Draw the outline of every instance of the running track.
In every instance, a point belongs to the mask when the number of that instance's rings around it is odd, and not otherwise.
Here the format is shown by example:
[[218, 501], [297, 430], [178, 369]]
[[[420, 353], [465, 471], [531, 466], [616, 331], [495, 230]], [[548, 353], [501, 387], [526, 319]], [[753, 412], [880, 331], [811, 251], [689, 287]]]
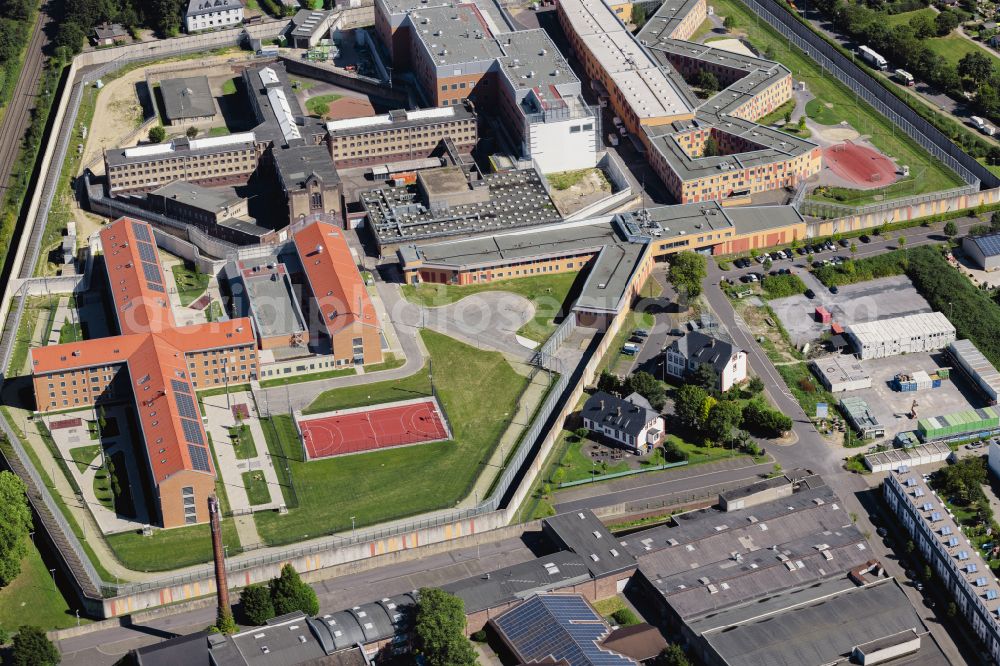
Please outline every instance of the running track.
[[448, 433], [436, 403], [430, 400], [399, 406], [391, 406], [299, 421], [299, 425], [309, 460], [447, 439]]

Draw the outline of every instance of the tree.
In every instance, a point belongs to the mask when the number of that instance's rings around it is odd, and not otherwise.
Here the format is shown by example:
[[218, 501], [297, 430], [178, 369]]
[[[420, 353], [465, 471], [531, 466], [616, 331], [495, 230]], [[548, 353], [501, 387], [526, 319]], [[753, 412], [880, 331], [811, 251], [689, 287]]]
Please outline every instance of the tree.
[[[958, 234], [958, 229], [957, 224], [953, 221], [948, 221], [944, 226], [943, 232], [948, 238], [952, 238]], [[996, 217], [996, 214], [993, 215]]]
[[923, 40], [934, 36], [936, 29], [933, 18], [925, 14], [918, 14], [910, 19], [908, 26], [911, 30], [914, 37], [918, 40]]
[[590, 435], [590, 430], [585, 427], [579, 427], [574, 432], [575, 437], [580, 441], [586, 440]]
[[937, 14], [934, 21], [937, 36], [946, 36], [958, 26], [959, 22], [958, 15], [949, 10], [944, 10]]
[[754, 374], [747, 382], [745, 386], [746, 391], [751, 395], [756, 395], [762, 392], [765, 387], [763, 380], [758, 376]]
[[277, 616], [300, 610], [308, 615], [316, 615], [319, 610], [319, 602], [315, 591], [307, 584], [301, 581], [299, 575], [291, 564], [286, 564], [282, 569], [279, 577], [270, 581], [269, 587], [274, 610]]
[[901, 249], [905, 246], [906, 242], [906, 237], [902, 235], [900, 235], [897, 240], [898, 245]]
[[731, 32], [737, 27], [737, 23], [735, 17], [731, 15], [726, 16], [723, 22], [723, 26], [727, 32]]
[[186, 131], [186, 135], [188, 139], [193, 139], [197, 137], [199, 132], [198, 128], [194, 126], [189, 126]]
[[60, 654], [57, 648], [47, 637], [44, 631], [36, 626], [24, 625], [19, 628], [18, 633], [14, 638], [10, 657], [12, 666], [56, 666], [60, 661]]
[[270, 592], [266, 586], [258, 584], [245, 587], [240, 595], [243, 615], [251, 625], [261, 626], [276, 615]]
[[742, 418], [742, 410], [737, 402], [725, 400], [717, 403], [710, 409], [706, 423], [706, 433], [707, 437], [718, 444], [725, 445], [731, 441], [733, 429], [739, 424]]
[[641, 28], [647, 21], [646, 9], [643, 5], [635, 4], [632, 9], [631, 16], [631, 22], [636, 26]]
[[695, 85], [710, 95], [713, 94], [719, 90], [719, 82], [715, 74], [707, 70], [700, 70], [696, 76]]
[[0, 471], [0, 588], [9, 584], [19, 575], [21, 568], [21, 562], [28, 550], [27, 541], [32, 524], [32, 519], [26, 496], [26, 487], [19, 477], [9, 471]]
[[697, 367], [695, 371], [691, 374], [690, 383], [705, 389], [709, 394], [717, 391], [719, 384], [719, 376], [712, 365], [704, 363]]
[[156, 125], [149, 130], [148, 136], [150, 141], [154, 143], [160, 143], [164, 141], [166, 137], [166, 131], [164, 127], [160, 125]]
[[690, 666], [690, 663], [681, 647], [676, 644], [670, 644], [661, 651], [655, 662], [657, 666]]
[[702, 288], [701, 282], [707, 275], [707, 264], [705, 256], [689, 251], [683, 251], [673, 255], [668, 272], [668, 280], [680, 294], [686, 294], [688, 298], [694, 298], [701, 294]]
[[465, 636], [466, 619], [463, 601], [457, 596], [436, 588], [421, 588], [419, 594], [414, 625], [414, 631], [418, 653], [423, 656], [426, 663], [438, 666], [474, 666], [477, 662], [476, 653], [471, 643]]
[[721, 154], [719, 144], [717, 140], [714, 136], [709, 136], [706, 140], [703, 147], [702, 154], [703, 157], [713, 157]]
[[970, 79], [976, 84], [989, 80], [993, 74], [993, 64], [988, 56], [978, 50], [974, 50], [963, 56], [959, 62], [957, 70], [960, 76]]
[[614, 394], [620, 394], [623, 389], [621, 379], [616, 375], [606, 370], [603, 370], [598, 378], [597, 386], [598, 390]]
[[682, 425], [697, 430], [702, 426], [701, 419], [702, 407], [708, 398], [708, 394], [703, 388], [690, 384], [683, 384], [676, 392], [674, 404], [674, 415]]
[[1000, 230], [1000, 211], [992, 213], [990, 221], [990, 230], [995, 232]]
[[665, 389], [662, 383], [655, 378], [652, 374], [644, 371], [639, 371], [630, 376], [627, 381], [628, 387], [631, 391], [637, 393], [648, 400], [655, 410], [661, 410], [665, 402]]
[[800, 132], [805, 129], [806, 125], [806, 115], [804, 114], [799, 117], [798, 124], [798, 128]]
[[758, 398], [747, 403], [743, 409], [743, 420], [742, 427], [748, 430], [755, 431], [771, 436], [781, 436], [792, 428], [792, 420], [784, 414], [769, 407], [763, 400]]
[[856, 242], [852, 242], [849, 249], [852, 256], [857, 254], [858, 248], [858, 247]]

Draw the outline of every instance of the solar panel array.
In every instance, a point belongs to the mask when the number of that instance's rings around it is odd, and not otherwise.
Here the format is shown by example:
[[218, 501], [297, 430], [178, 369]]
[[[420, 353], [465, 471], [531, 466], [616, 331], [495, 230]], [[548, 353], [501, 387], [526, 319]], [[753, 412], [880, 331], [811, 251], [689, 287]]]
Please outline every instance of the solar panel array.
[[131, 224], [133, 232], [138, 240], [152, 243], [152, 238], [148, 227], [144, 224], [133, 221]]
[[157, 253], [147, 228], [133, 223], [133, 228], [136, 232], [136, 236], [138, 240], [136, 244], [143, 272], [147, 282], [147, 287], [151, 290], [165, 293], [163, 274], [158, 259]]
[[189, 443], [204, 446], [204, 441], [201, 430], [197, 421], [190, 419], [181, 418], [181, 423], [185, 438]]
[[633, 661], [619, 654], [601, 649], [598, 644], [609, 632], [609, 628], [583, 598], [575, 595], [540, 595], [528, 600], [495, 620], [497, 625], [523, 661], [531, 662], [549, 659], [556, 661], [564, 660], [575, 666], [595, 666], [633, 664]]
[[211, 472], [208, 460], [207, 450], [203, 447], [191, 445], [187, 445], [194, 469], [200, 471]]
[[183, 418], [198, 419], [198, 413], [193, 399], [189, 394], [175, 393], [175, 400], [177, 404], [179, 414]]
[[990, 235], [978, 237], [973, 239], [975, 243], [986, 257], [1000, 255], [1000, 234], [992, 234]]

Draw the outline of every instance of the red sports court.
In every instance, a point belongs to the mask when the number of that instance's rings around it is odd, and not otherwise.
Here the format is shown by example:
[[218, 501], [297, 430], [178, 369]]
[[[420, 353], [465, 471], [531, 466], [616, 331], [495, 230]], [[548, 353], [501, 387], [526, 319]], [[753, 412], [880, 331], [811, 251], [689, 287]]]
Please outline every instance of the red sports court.
[[839, 177], [851, 182], [856, 187], [862, 189], [872, 189], [889, 185], [897, 181], [897, 167], [891, 159], [871, 148], [847, 141], [843, 143], [828, 147], [823, 149], [824, 164]]
[[430, 398], [388, 404], [371, 408], [367, 407], [305, 417], [297, 416], [297, 423], [308, 460], [345, 455], [449, 439], [450, 434], [441, 409], [436, 400]]

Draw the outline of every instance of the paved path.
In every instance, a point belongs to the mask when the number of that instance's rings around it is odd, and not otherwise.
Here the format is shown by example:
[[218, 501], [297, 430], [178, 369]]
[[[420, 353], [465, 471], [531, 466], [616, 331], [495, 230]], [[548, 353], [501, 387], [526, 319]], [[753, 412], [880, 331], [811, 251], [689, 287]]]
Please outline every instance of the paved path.
[[53, 324], [50, 330], [48, 338], [47, 345], [59, 344], [62, 328], [70, 321], [69, 296], [60, 296], [57, 307], [53, 316]]
[[773, 463], [756, 464], [749, 458], [741, 457], [730, 460], [726, 460], [659, 472], [646, 473], [618, 480], [577, 487], [561, 491], [555, 496], [555, 509], [560, 513], [599, 508], [629, 502], [660, 502], [690, 496], [702, 488], [740, 481], [752, 482], [773, 471]]

